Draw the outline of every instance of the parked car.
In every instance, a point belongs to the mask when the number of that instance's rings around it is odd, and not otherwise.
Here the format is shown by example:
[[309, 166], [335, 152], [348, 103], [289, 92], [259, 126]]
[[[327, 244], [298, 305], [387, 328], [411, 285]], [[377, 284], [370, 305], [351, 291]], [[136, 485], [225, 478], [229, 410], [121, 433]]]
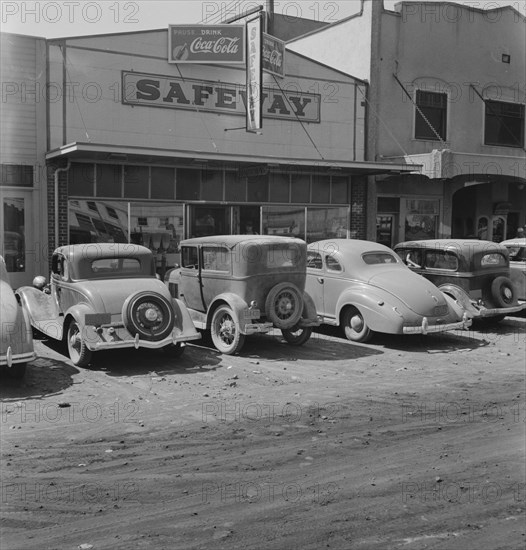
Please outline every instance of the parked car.
[[233, 354], [242, 349], [246, 335], [270, 332], [274, 327], [280, 329], [286, 341], [293, 345], [302, 345], [310, 338], [312, 327], [320, 324], [312, 299], [304, 292], [306, 273], [306, 242], [296, 238], [271, 236], [235, 236], [227, 235], [188, 239], [181, 242], [181, 267], [168, 273], [166, 280], [172, 296], [181, 299], [189, 309], [191, 317], [198, 328], [211, 331], [212, 341], [217, 349], [226, 354]]
[[490, 318], [494, 321], [502, 320], [506, 315], [526, 309], [526, 304], [518, 304], [518, 289], [511, 279], [509, 256], [508, 249], [501, 244], [488, 241], [469, 239], [436, 239], [431, 240], [403, 242], [395, 246], [395, 250], [411, 270], [429, 279], [445, 293], [455, 299], [473, 319], [486, 319]]
[[165, 285], [156, 275], [153, 254], [148, 248], [132, 244], [98, 243], [64, 246], [55, 250], [52, 257], [50, 284], [41, 276], [35, 278], [33, 287], [27, 286], [18, 289], [17, 293], [33, 327], [51, 338], [66, 341], [70, 358], [76, 366], [85, 366], [89, 364], [95, 351], [133, 347], [154, 349], [161, 348], [177, 356], [185, 350], [181, 343], [200, 338], [184, 305], [178, 300], [171, 297]]
[[526, 301], [526, 237], [524, 238], [517, 238], [504, 241], [500, 243], [507, 248], [509, 253], [511, 278], [517, 290], [517, 296], [519, 301]]
[[308, 246], [306, 290], [315, 302], [317, 313], [323, 316], [323, 323], [342, 327], [347, 339], [358, 342], [367, 342], [375, 332], [397, 334], [424, 334], [470, 327], [471, 322], [454, 300], [446, 296], [431, 283], [411, 272], [391, 249], [378, 243], [360, 240], [332, 239], [315, 242]]
[[0, 255], [0, 316], [1, 320], [0, 333], [0, 369], [14, 378], [23, 378], [26, 370], [26, 364], [36, 358], [33, 346], [32, 331], [30, 323], [26, 313], [18, 302], [10, 284], [4, 258]]

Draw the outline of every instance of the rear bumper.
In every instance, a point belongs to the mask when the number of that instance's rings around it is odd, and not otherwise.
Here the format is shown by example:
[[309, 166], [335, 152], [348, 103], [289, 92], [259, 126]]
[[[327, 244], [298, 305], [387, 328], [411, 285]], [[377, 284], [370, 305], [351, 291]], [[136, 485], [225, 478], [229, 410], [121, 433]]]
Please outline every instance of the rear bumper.
[[526, 310], [526, 302], [520, 303], [516, 306], [509, 307], [503, 308], [486, 308], [475, 305], [473, 306], [476, 311], [475, 316], [482, 318], [490, 317], [494, 316], [507, 315], [525, 310]]
[[139, 335], [132, 339], [120, 339], [100, 341], [96, 342], [86, 341], [87, 348], [93, 351], [129, 348], [133, 347], [137, 349], [141, 348], [154, 349], [159, 349], [172, 344], [196, 340], [200, 339], [201, 335], [196, 332], [189, 335], [174, 335], [158, 341], [153, 341], [140, 339]]
[[36, 352], [17, 353], [13, 353], [12, 348], [9, 346], [7, 350], [6, 355], [0, 356], [0, 366], [5, 366], [10, 367], [14, 364], [25, 363], [32, 361], [36, 358]]
[[403, 326], [403, 334], [425, 334], [436, 333], [454, 330], [461, 330], [469, 328], [472, 323], [472, 319], [465, 314], [463, 320], [455, 323], [441, 324], [429, 325], [427, 318], [425, 316], [420, 326]]
[[273, 327], [273, 323], [247, 323], [245, 325], [243, 333], [247, 335], [255, 334], [260, 333], [268, 333]]

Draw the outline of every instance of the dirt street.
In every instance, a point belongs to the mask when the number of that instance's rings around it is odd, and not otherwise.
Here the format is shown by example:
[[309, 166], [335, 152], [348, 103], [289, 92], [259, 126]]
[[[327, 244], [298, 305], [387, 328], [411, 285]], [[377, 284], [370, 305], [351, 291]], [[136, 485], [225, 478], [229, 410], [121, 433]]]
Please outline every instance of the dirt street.
[[347, 342], [334, 329], [318, 332], [303, 348], [288, 347], [278, 335], [250, 338], [240, 356], [223, 356], [206, 346], [189, 346], [181, 360], [168, 359], [161, 352], [135, 351], [99, 353], [94, 369], [73, 368], [63, 348], [42, 340], [35, 343], [39, 358], [29, 366], [24, 383], [1, 379], [2, 498], [1, 549], [268, 549], [407, 549], [488, 550], [524, 548], [526, 509], [525, 468], [525, 317], [513, 317], [495, 327], [437, 335], [405, 337], [378, 336], [371, 345]]

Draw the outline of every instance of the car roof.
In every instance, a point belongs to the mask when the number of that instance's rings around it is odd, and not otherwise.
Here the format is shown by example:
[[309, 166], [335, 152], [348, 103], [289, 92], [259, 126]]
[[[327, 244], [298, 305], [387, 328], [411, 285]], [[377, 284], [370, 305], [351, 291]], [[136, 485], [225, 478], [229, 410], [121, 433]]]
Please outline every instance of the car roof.
[[409, 241], [399, 243], [395, 246], [395, 250], [401, 248], [421, 248], [435, 250], [446, 250], [460, 252], [465, 252], [469, 251], [474, 252], [497, 252], [501, 251], [505, 248], [501, 243], [497, 243], [490, 241], [474, 239], [433, 239], [429, 240]]
[[151, 250], [143, 246], [131, 243], [85, 243], [81, 244], [69, 245], [57, 248], [54, 253], [59, 253], [65, 256], [71, 261], [75, 259], [95, 259], [104, 258], [127, 257], [147, 257], [152, 255]]
[[501, 244], [505, 246], [510, 246], [510, 245], [523, 247], [526, 246], [526, 237], [522, 237], [524, 238], [515, 238], [506, 240], [500, 243]]
[[372, 241], [353, 239], [328, 239], [314, 242], [308, 245], [308, 250], [312, 250], [320, 252], [335, 253], [341, 253], [342, 255], [355, 254], [361, 254], [367, 252], [379, 252], [377, 251], [387, 252], [393, 254], [393, 250], [386, 246]]
[[247, 244], [265, 245], [272, 244], [297, 244], [304, 243], [303, 240], [293, 237], [287, 237], [263, 235], [216, 235], [212, 236], [199, 237], [182, 240], [180, 243], [181, 246], [188, 245], [197, 245], [201, 244], [210, 245], [222, 245], [231, 249], [238, 245], [246, 243]]

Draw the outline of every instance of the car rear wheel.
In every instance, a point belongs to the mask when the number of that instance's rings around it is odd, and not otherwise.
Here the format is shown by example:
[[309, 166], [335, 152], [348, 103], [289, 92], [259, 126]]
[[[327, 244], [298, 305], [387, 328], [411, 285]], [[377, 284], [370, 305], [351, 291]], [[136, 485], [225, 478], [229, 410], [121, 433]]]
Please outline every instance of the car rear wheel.
[[500, 276], [493, 280], [491, 287], [491, 294], [498, 308], [499, 307], [510, 307], [516, 301], [515, 290], [512, 281], [508, 277]]
[[310, 338], [312, 333], [312, 327], [305, 327], [301, 328], [296, 326], [291, 329], [281, 329], [282, 335], [289, 345], [300, 346], [307, 342]]
[[223, 353], [230, 355], [240, 351], [244, 344], [245, 339], [245, 335], [240, 332], [239, 327], [234, 318], [232, 310], [227, 305], [222, 305], [215, 310], [212, 317], [211, 326], [211, 335], [214, 346]]
[[86, 344], [82, 339], [80, 328], [77, 322], [72, 320], [69, 325], [67, 333], [67, 343], [69, 356], [74, 365], [81, 367], [87, 366], [90, 362], [92, 358], [92, 352], [88, 349]]
[[284, 282], [276, 285], [271, 289], [266, 299], [265, 308], [266, 314], [270, 321], [279, 329], [290, 329], [296, 325], [300, 319], [303, 309], [303, 297], [301, 292], [294, 284]]
[[128, 298], [123, 305], [122, 313], [123, 321], [125, 326], [132, 336], [140, 335], [139, 337], [152, 341], [159, 341], [169, 336], [173, 329], [175, 321], [175, 316], [172, 306], [168, 300], [160, 294], [144, 291], [133, 295]]
[[342, 323], [346, 338], [352, 341], [359, 342], [365, 342], [371, 339], [373, 333], [366, 323], [364, 317], [356, 307], [352, 306], [346, 308], [343, 314]]

